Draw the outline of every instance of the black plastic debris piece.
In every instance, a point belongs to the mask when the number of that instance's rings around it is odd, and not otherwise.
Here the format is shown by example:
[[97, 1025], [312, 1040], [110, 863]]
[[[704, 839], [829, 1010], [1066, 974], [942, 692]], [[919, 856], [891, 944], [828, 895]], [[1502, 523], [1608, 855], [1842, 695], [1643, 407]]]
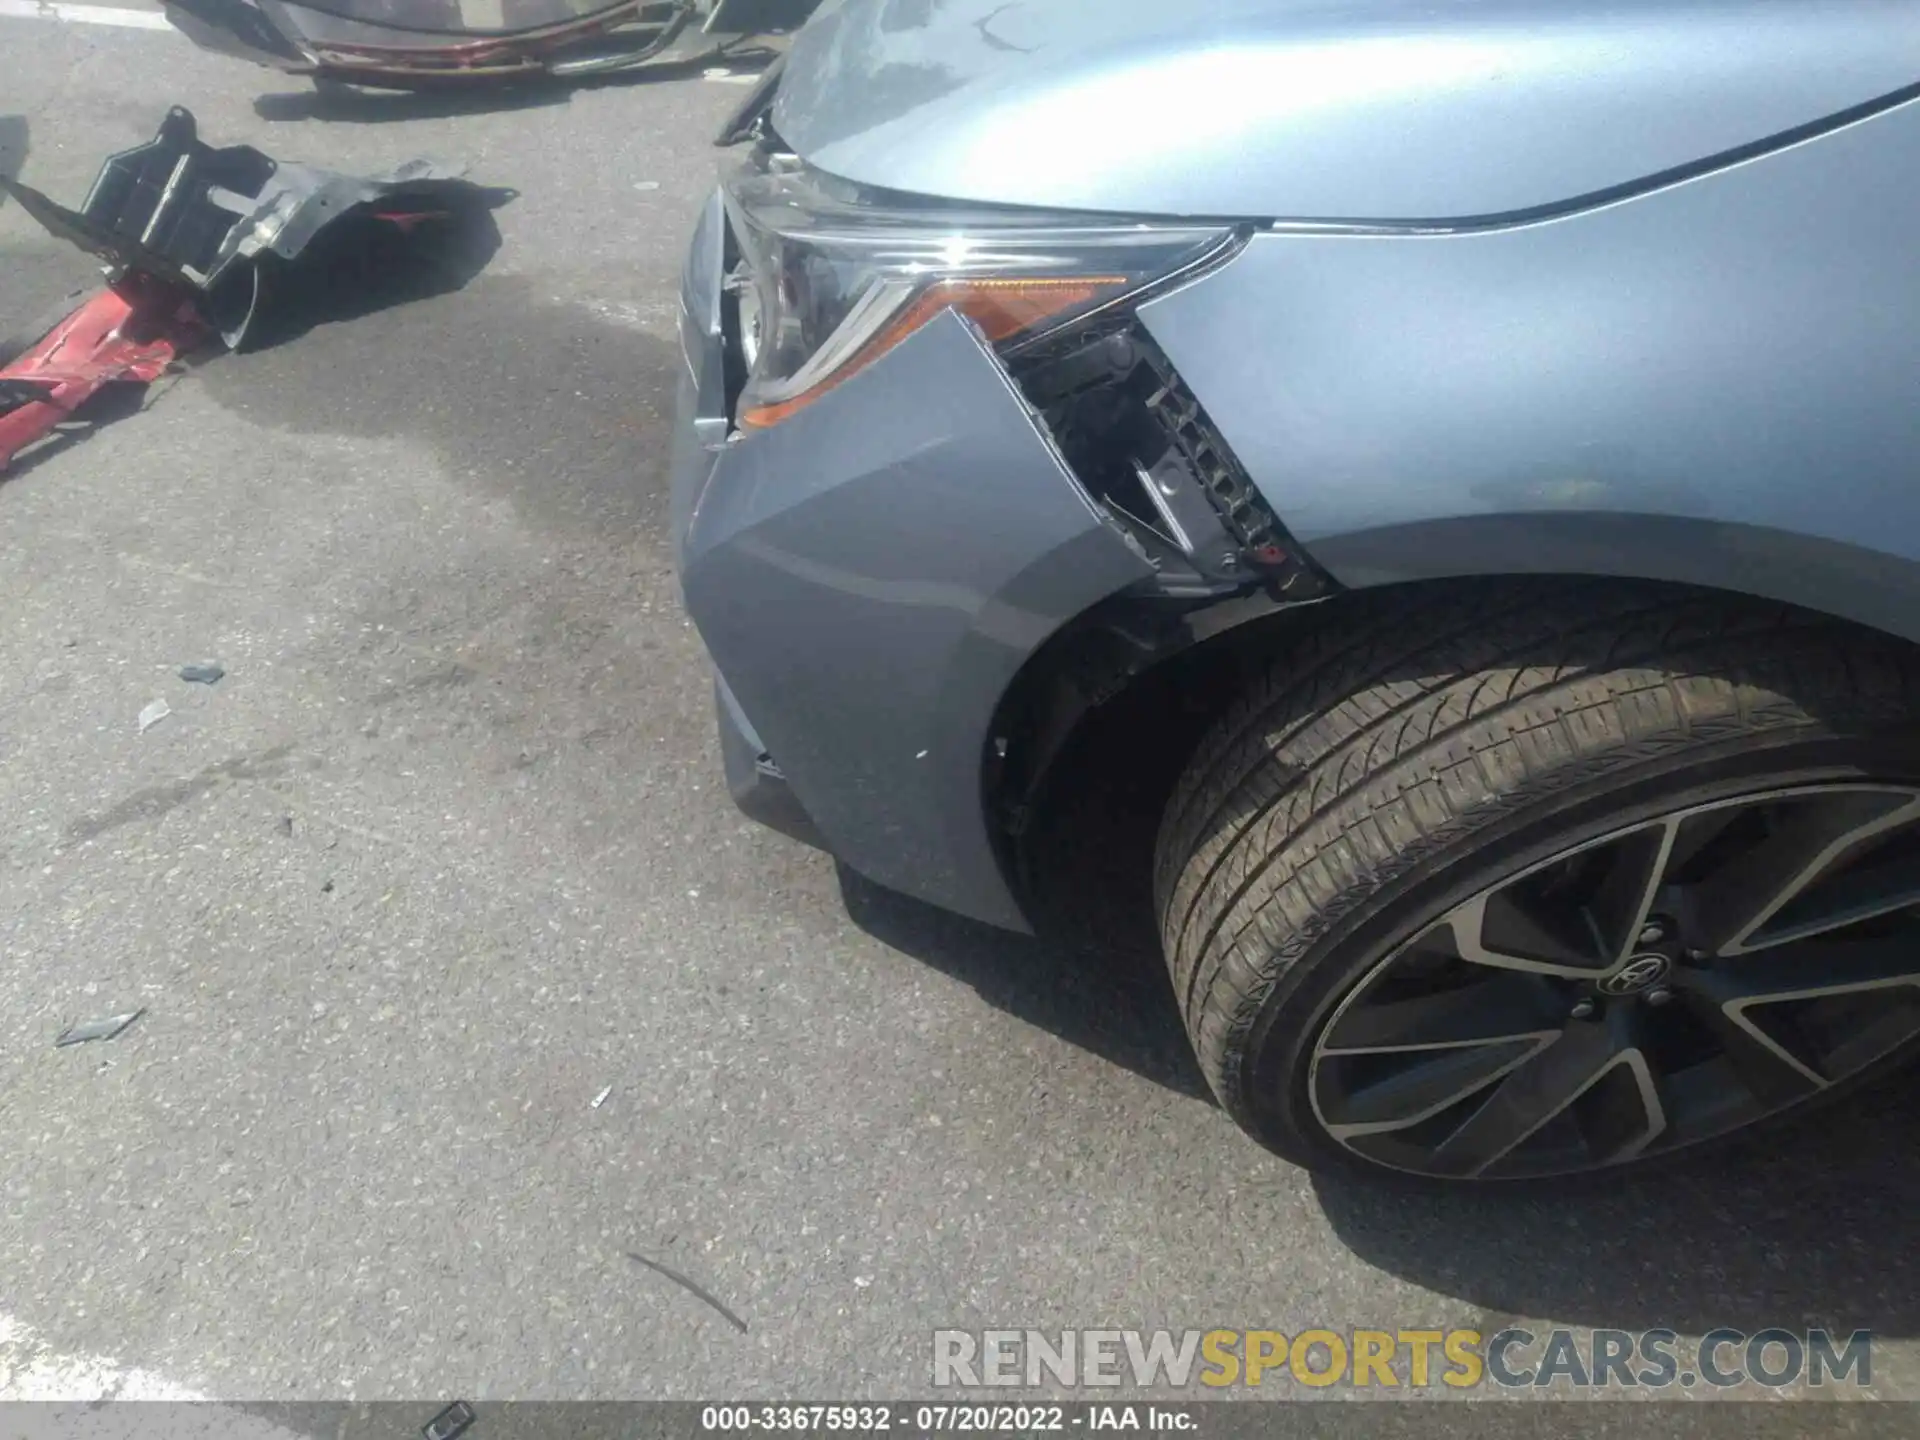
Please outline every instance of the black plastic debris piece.
[[432, 1418], [421, 1430], [422, 1440], [454, 1440], [474, 1424], [477, 1417], [473, 1407], [464, 1401], [455, 1401]]
[[453, 168], [416, 158], [383, 175], [361, 177], [274, 159], [249, 146], [211, 147], [199, 139], [193, 114], [177, 105], [168, 111], [152, 141], [109, 156], [79, 209], [66, 208], [30, 187], [0, 177], [0, 190], [10, 195], [48, 231], [103, 259], [114, 271], [140, 271], [200, 294], [202, 312], [231, 349], [242, 350], [261, 303], [264, 264], [295, 261], [322, 230], [351, 215], [375, 214], [405, 228], [480, 193]]
[[110, 1040], [118, 1036], [144, 1014], [144, 1008], [118, 1015], [75, 1023], [62, 1032], [54, 1042], [56, 1049], [98, 1040]]
[[427, 260], [433, 294], [457, 287], [482, 269], [500, 240], [490, 212], [514, 193], [469, 184], [447, 167], [415, 159], [382, 176], [358, 177], [274, 159], [249, 146], [215, 148], [200, 141], [192, 113], [174, 106], [150, 141], [108, 157], [79, 209], [70, 209], [0, 173], [0, 187], [44, 228], [106, 262], [107, 284], [21, 344], [0, 335], [0, 471], [22, 451], [52, 437], [103, 389], [151, 383], [216, 335], [232, 350], [260, 348], [296, 335], [323, 319], [348, 318], [423, 292], [402, 290], [395, 277], [416, 277]]
[[214, 685], [223, 678], [226, 672], [218, 663], [193, 663], [182, 666], [178, 673], [182, 681], [207, 685]]
[[236, 257], [222, 250], [234, 225], [234, 203], [261, 194], [278, 169], [274, 160], [248, 145], [216, 149], [199, 140], [194, 116], [181, 107], [170, 108], [153, 140], [108, 156], [78, 212], [69, 211], [21, 186], [21, 203], [45, 226], [111, 264], [134, 266], [208, 287]]

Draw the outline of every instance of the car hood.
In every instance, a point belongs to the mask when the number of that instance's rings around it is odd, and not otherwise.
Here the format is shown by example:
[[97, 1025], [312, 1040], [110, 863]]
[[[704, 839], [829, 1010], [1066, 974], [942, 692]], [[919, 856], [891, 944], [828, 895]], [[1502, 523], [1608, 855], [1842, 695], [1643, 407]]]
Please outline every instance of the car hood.
[[1906, 0], [1087, 0], [831, 0], [794, 41], [773, 119], [782, 139], [818, 168], [870, 185], [966, 200], [1164, 215], [1398, 221], [1491, 217], [1561, 205], [1772, 140], [1895, 93], [1920, 78], [1920, 6]]

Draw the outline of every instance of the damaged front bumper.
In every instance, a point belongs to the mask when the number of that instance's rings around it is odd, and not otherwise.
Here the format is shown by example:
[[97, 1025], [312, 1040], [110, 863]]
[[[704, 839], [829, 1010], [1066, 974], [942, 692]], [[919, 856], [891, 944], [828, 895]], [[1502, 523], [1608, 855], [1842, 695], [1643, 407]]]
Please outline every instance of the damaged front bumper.
[[163, 0], [169, 20], [201, 48], [295, 74], [386, 89], [540, 76], [583, 77], [616, 73], [646, 65], [714, 58], [747, 33], [798, 26], [819, 0], [482, 0], [464, 4], [438, 0], [330, 0], [321, 4], [294, 0]]
[[999, 926], [1027, 928], [998, 856], [982, 782], [998, 706], [1025, 662], [1062, 624], [1110, 595], [1153, 578], [1153, 566], [1091, 502], [992, 352], [957, 315], [940, 316], [879, 362], [775, 429], [730, 441], [730, 363], [722, 298], [727, 226], [717, 197], [702, 217], [684, 276], [682, 330], [685, 353], [673, 480], [673, 519], [685, 601], [721, 676], [721, 727], [732, 789], [750, 813], [784, 812], [783, 830], [808, 832], [869, 879]]
[[205, 338], [206, 330], [191, 299], [176, 286], [138, 272], [122, 277], [87, 300], [27, 350], [0, 367], [0, 471], [5, 471], [19, 452], [53, 432], [104, 387], [117, 382], [151, 383]]

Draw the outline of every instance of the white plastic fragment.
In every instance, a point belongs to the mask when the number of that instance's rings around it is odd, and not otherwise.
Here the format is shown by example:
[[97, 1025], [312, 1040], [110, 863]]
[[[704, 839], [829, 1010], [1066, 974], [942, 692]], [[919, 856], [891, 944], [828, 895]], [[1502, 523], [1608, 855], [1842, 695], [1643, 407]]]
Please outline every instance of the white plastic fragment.
[[144, 1008], [100, 1019], [78, 1022], [70, 1026], [57, 1037], [54, 1043], [57, 1048], [98, 1040], [109, 1040], [121, 1033], [144, 1013]]

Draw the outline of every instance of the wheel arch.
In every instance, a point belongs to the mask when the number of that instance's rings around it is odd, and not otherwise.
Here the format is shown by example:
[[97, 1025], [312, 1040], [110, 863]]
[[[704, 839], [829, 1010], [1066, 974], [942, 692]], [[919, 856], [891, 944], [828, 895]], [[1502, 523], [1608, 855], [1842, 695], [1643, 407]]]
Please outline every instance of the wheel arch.
[[[1587, 514], [1472, 517], [1370, 531], [1319, 544], [1313, 557], [1344, 584], [1319, 600], [1288, 606], [1255, 595], [1184, 609], [1151, 597], [1124, 595], [1105, 600], [1063, 626], [1029, 658], [1001, 699], [982, 766], [982, 797], [1010, 884], [1034, 919], [1105, 926], [1110, 915], [1064, 914], [1085, 898], [1068, 894], [1086, 878], [1085, 836], [1095, 833], [1144, 864], [1159, 811], [1204, 732], [1274, 649], [1304, 627], [1340, 625], [1363, 597], [1439, 595], [1475, 586], [1494, 601], [1503, 589], [1537, 578], [1668, 585], [1677, 593], [1713, 593], [1758, 605], [1783, 604], [1920, 647], [1920, 565], [1856, 547], [1737, 525], [1656, 517]], [[1130, 861], [1123, 855], [1101, 870], [1125, 872]]]
[[1520, 511], [1451, 517], [1353, 531], [1319, 538], [1310, 546], [1315, 561], [1352, 591], [1394, 585], [1539, 576], [1664, 582], [1766, 602], [1783, 603], [1920, 643], [1920, 563], [1865, 546], [1749, 524], [1669, 514], [1584, 511]]

